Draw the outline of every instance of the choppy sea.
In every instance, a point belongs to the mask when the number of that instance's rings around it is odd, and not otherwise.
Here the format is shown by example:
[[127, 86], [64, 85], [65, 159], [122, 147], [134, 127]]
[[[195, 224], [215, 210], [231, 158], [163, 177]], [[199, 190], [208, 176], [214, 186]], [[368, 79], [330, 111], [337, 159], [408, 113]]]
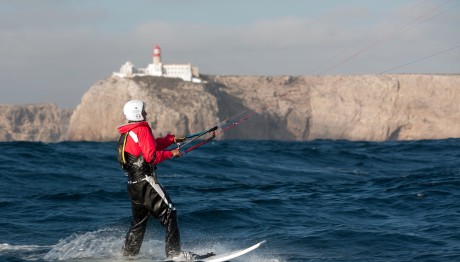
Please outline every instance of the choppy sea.
[[[158, 170], [159, 179], [178, 208], [183, 250], [221, 253], [249, 246], [263, 240], [268, 241], [258, 249], [233, 261], [269, 262], [299, 261], [460, 261], [460, 139], [427, 141], [385, 142], [316, 141], [308, 142], [252, 141], [216, 141], [205, 145], [177, 159], [172, 159], [159, 165]], [[69, 142], [55, 143], [5, 142], [0, 144], [0, 261], [125, 261], [120, 252], [130, 221], [130, 204], [126, 191], [126, 179], [116, 160], [116, 143]], [[164, 254], [163, 228], [152, 218], [139, 257], [128, 261], [162, 261]]]

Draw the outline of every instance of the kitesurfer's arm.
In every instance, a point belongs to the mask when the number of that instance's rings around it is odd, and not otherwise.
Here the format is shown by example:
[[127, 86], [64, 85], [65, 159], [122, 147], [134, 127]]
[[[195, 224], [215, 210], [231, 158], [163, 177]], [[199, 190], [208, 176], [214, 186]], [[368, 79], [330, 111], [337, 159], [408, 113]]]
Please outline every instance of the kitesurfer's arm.
[[[154, 143], [159, 140], [154, 138], [153, 134], [151, 132], [148, 128], [139, 128], [138, 132], [139, 144], [142, 153], [145, 161], [149, 162], [153, 164], [157, 164], [180, 154], [179, 149], [169, 150], [159, 150], [159, 147]], [[174, 140], [174, 136], [170, 135], [169, 139]]]
[[138, 142], [140, 149], [141, 147], [141, 152], [146, 162], [151, 162], [155, 159], [154, 155], [156, 152], [156, 147], [153, 134], [152, 133], [150, 129], [146, 127], [140, 127], [137, 131], [136, 129], [139, 142]]
[[157, 150], [163, 150], [165, 149], [174, 143], [175, 143], [175, 136], [170, 134], [168, 134], [168, 135], [164, 137], [158, 138], [155, 139], [157, 147]]
[[168, 150], [165, 150], [161, 151], [157, 151], [155, 152], [156, 156], [153, 162], [153, 164], [157, 164], [162, 162], [173, 157], [176, 154], [173, 154], [173, 150], [169, 151]]
[[162, 162], [175, 156], [176, 156], [180, 155], [180, 151], [179, 149], [167, 150], [163, 150], [165, 149], [174, 143], [175, 143], [175, 136], [170, 134], [169, 133], [166, 137], [158, 138], [155, 139], [157, 147], [157, 149], [155, 152], [155, 158], [153, 162], [153, 164], [157, 164]]

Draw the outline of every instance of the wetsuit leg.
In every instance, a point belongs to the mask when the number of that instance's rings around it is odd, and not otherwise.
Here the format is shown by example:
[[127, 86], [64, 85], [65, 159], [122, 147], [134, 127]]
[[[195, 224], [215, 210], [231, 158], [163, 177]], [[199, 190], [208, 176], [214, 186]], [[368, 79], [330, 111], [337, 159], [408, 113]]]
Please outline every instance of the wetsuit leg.
[[158, 182], [155, 177], [152, 177], [147, 180], [152, 187], [155, 192], [154, 194], [150, 194], [150, 201], [151, 205], [149, 209], [152, 214], [160, 223], [165, 229], [165, 252], [167, 257], [172, 257], [180, 253], [181, 249], [180, 239], [180, 235], [176, 210], [173, 204], [168, 195], [162, 186]]
[[123, 256], [134, 256], [138, 254], [140, 250], [144, 237], [148, 220], [149, 215], [148, 211], [142, 204], [132, 201], [132, 215], [131, 226], [126, 236], [125, 243], [123, 247]]
[[180, 237], [179, 228], [177, 220], [177, 215], [176, 210], [174, 210], [168, 209], [168, 213], [164, 219], [160, 217], [160, 222], [165, 228], [166, 233], [165, 238], [165, 252], [167, 257], [172, 257], [176, 255], [181, 252]]

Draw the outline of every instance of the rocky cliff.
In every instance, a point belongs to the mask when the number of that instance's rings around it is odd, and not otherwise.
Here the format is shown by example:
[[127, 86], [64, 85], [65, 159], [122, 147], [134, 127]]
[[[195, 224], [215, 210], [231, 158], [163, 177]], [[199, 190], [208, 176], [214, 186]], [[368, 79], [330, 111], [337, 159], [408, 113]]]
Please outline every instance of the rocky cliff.
[[459, 138], [460, 134], [460, 75], [359, 75], [353, 76], [204, 76], [204, 83], [192, 83], [170, 78], [150, 77], [123, 78], [109, 77], [94, 84], [83, 96], [81, 102], [70, 117], [70, 111], [58, 109], [54, 104], [15, 106], [0, 106], [0, 141], [15, 141], [20, 140], [52, 142], [65, 140], [82, 141], [115, 141], [118, 137], [116, 127], [125, 123], [122, 108], [125, 102], [132, 99], [141, 99], [147, 103], [148, 119], [157, 137], [169, 133], [181, 135], [200, 131], [213, 126], [223, 120], [246, 109], [256, 110], [255, 114], [240, 127], [232, 129], [219, 138], [236, 139], [312, 140], [317, 139], [338, 139], [372, 141]]
[[460, 75], [361, 75], [359, 76], [338, 76], [316, 77], [309, 76], [293, 77], [214, 77], [213, 82], [220, 83], [220, 90], [251, 108], [261, 106], [266, 108], [263, 113], [264, 119], [257, 124], [262, 139], [281, 139], [298, 140], [331, 139], [362, 140], [371, 141], [436, 139], [460, 137]]
[[111, 77], [97, 83], [86, 93], [71, 118], [68, 130], [68, 140], [112, 141], [118, 138], [115, 126], [125, 123], [122, 113], [123, 104], [130, 99], [143, 99], [148, 105], [148, 116], [155, 134], [162, 135], [167, 133], [182, 134], [199, 131], [210, 127], [222, 120], [245, 109], [252, 109], [258, 112], [241, 126], [226, 133], [224, 138], [292, 140], [336, 139], [376, 141], [399, 140], [437, 139], [460, 137], [460, 75], [362, 75], [358, 76], [284, 76], [272, 77], [250, 76], [207, 76], [202, 84], [184, 82], [179, 80], [155, 77], [140, 77], [132, 79], [124, 79]]
[[65, 139], [67, 128], [72, 111], [70, 110], [59, 109], [55, 104], [32, 104], [30, 105], [0, 105], [0, 141], [28, 141], [57, 142]]
[[131, 79], [126, 78], [110, 77], [93, 85], [88, 92], [86, 92], [71, 118], [68, 130], [68, 140], [109, 141], [117, 140], [119, 136], [116, 129], [117, 126], [126, 123], [122, 110], [125, 103], [132, 99], [142, 99], [147, 105], [148, 119], [155, 135], [160, 136], [168, 133], [177, 134], [185, 134], [200, 131], [216, 124], [218, 120], [217, 113], [219, 109], [216, 97], [206, 91], [206, 85], [187, 82], [177, 79], [154, 77], [138, 77]]

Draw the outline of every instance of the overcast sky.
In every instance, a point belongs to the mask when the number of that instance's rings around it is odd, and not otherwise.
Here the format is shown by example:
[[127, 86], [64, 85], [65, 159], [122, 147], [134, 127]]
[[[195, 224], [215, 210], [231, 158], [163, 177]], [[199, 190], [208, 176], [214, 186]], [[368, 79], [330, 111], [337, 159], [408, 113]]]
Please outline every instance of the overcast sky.
[[157, 44], [161, 47], [163, 64], [188, 63], [199, 68], [201, 74], [250, 75], [318, 75], [341, 74], [416, 73], [460, 73], [460, 0], [222, 0], [129, 0], [0, 0], [0, 104], [56, 103], [60, 108], [75, 108], [84, 93], [96, 82], [109, 76], [128, 60], [137, 67], [144, 68], [152, 61], [152, 49]]

